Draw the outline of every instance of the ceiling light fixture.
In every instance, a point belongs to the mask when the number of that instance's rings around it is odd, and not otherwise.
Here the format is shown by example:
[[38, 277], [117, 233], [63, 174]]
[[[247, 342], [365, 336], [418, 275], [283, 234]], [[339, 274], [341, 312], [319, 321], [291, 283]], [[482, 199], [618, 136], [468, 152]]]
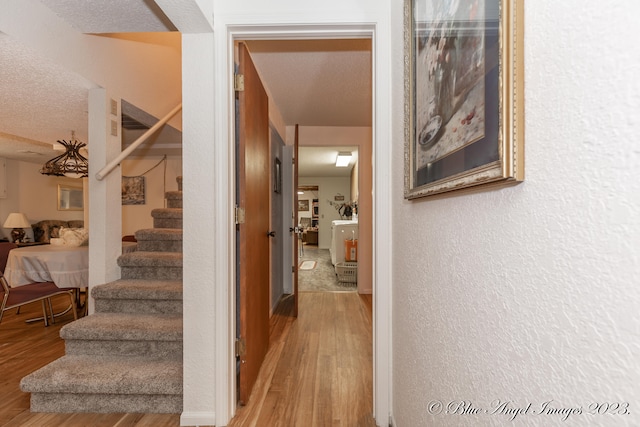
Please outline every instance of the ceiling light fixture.
[[339, 152], [336, 159], [336, 167], [348, 167], [352, 157], [352, 153], [350, 152]]
[[72, 136], [70, 141], [60, 140], [56, 141], [65, 147], [65, 153], [50, 160], [45, 163], [39, 172], [46, 175], [65, 176], [71, 178], [80, 178], [88, 176], [88, 159], [78, 152], [81, 148], [86, 146], [86, 143], [76, 140], [74, 131], [72, 131]]

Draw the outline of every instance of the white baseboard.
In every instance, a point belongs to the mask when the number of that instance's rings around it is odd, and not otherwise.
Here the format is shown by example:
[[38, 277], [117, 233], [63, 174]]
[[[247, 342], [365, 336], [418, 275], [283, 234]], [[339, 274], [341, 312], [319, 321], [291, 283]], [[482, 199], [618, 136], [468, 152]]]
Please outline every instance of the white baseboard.
[[208, 426], [216, 426], [215, 422], [216, 418], [215, 416], [215, 412], [182, 412], [180, 419], [180, 426], [195, 426], [199, 427]]

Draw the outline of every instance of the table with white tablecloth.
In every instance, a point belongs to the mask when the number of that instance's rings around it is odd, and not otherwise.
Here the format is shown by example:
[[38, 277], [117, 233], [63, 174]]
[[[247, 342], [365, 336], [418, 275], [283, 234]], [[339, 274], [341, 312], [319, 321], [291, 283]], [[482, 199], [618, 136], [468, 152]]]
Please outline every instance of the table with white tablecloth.
[[[89, 274], [89, 255], [88, 246], [75, 247], [63, 245], [41, 245], [18, 248], [10, 250], [4, 275], [10, 286], [14, 287], [30, 283], [51, 281], [61, 288], [84, 288], [88, 286]], [[123, 242], [123, 254], [135, 249], [136, 243]]]

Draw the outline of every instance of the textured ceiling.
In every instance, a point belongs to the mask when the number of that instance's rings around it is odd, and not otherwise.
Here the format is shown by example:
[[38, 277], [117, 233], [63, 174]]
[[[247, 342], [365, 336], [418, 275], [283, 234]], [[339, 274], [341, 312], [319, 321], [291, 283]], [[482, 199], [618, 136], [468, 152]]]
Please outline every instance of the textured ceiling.
[[114, 33], [175, 31], [176, 29], [155, 2], [150, 0], [39, 0], [65, 21], [82, 33]]
[[[246, 42], [254, 62], [263, 82], [287, 125], [314, 126], [372, 126], [372, 91], [371, 40], [366, 39], [322, 40], [255, 40]], [[299, 175], [307, 177], [348, 177], [358, 156], [357, 147], [344, 146], [318, 147], [300, 146], [299, 151]], [[345, 168], [334, 167], [338, 151], [351, 151], [354, 156], [349, 167]]]
[[[270, 41], [260, 40], [247, 42], [259, 72], [270, 95], [278, 107], [287, 125], [316, 126], [371, 126], [372, 117], [371, 40], [288, 40]], [[39, 163], [59, 154], [52, 149], [58, 139], [70, 139], [70, 130], [75, 130], [78, 139], [87, 142], [87, 92], [94, 84], [55, 63], [45, 60], [14, 39], [0, 32], [0, 91], [2, 98], [0, 105], [0, 156]], [[152, 0], [40, 0], [43, 4], [74, 28], [86, 33], [108, 33], [109, 37], [122, 36], [114, 33], [135, 32], [144, 38], [144, 32], [167, 32], [175, 29]], [[330, 156], [316, 151], [309, 156], [310, 161]], [[129, 139], [137, 137], [141, 132], [127, 132]], [[180, 147], [174, 147], [177, 154]]]
[[344, 39], [342, 40], [281, 40], [273, 41], [263, 40], [246, 42], [252, 57], [261, 77], [287, 125], [314, 126], [372, 126], [372, 106], [371, 43], [369, 39]]
[[[78, 139], [86, 141], [88, 89], [94, 86], [92, 83], [54, 63], [43, 59], [25, 46], [17, 42], [7, 35], [0, 33], [0, 55], [3, 65], [0, 69], [0, 86], [2, 97], [0, 104], [0, 157], [19, 158], [29, 161], [39, 161], [40, 155], [46, 162], [48, 154], [57, 154], [52, 151], [57, 139], [69, 139], [71, 130], [76, 130]], [[12, 135], [19, 136], [13, 144], [8, 144]], [[31, 147], [27, 145], [29, 140], [40, 141]], [[52, 134], [58, 137], [52, 139]], [[21, 151], [31, 151], [26, 154]]]
[[[300, 160], [298, 166], [299, 172], [299, 176], [304, 177], [349, 177], [354, 165], [358, 158], [358, 148], [355, 146], [309, 147], [300, 146], [299, 149], [299, 156]], [[335, 165], [338, 152], [351, 152], [353, 157], [348, 167], [336, 167]]]

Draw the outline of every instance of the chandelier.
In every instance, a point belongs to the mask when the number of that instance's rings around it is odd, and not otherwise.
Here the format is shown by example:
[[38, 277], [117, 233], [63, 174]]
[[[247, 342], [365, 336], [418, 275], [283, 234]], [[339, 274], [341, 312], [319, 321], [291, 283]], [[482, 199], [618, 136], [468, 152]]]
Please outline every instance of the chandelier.
[[80, 178], [88, 176], [88, 160], [79, 151], [81, 148], [86, 146], [86, 143], [76, 140], [75, 136], [75, 132], [72, 131], [72, 136], [70, 141], [60, 140], [56, 141], [65, 147], [65, 152], [62, 154], [46, 162], [40, 171], [41, 174], [49, 175], [62, 176], [73, 178]]

